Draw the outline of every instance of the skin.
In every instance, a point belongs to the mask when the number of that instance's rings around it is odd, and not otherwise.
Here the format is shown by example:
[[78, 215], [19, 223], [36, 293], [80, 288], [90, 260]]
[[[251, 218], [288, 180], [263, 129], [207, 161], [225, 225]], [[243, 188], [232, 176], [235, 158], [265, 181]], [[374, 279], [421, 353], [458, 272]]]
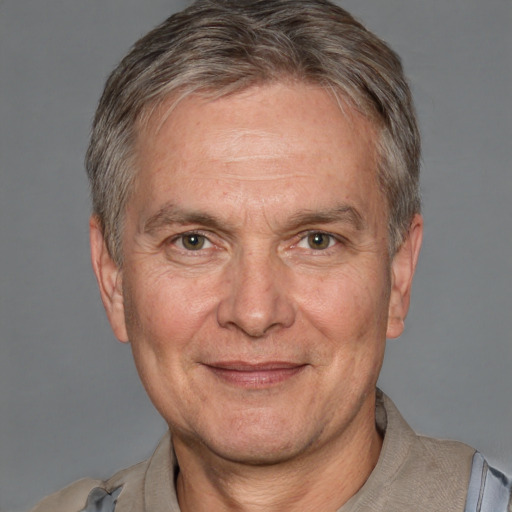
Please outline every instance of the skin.
[[376, 180], [375, 134], [370, 124], [345, 105], [344, 112], [325, 90], [304, 84], [280, 83], [253, 88], [215, 101], [195, 96], [184, 99], [168, 117], [165, 104], [140, 133], [137, 148], [139, 174], [127, 208], [123, 236], [123, 268], [118, 268], [107, 252], [97, 219], [91, 218], [92, 260], [109, 320], [118, 339], [131, 342], [136, 365], [149, 396], [169, 425], [180, 467], [177, 490], [181, 508], [186, 511], [336, 510], [361, 488], [377, 462], [382, 442], [375, 426], [375, 386], [383, 359], [385, 339], [400, 336], [409, 304], [410, 288], [422, 238], [422, 217], [413, 218], [408, 238], [393, 258], [388, 253], [387, 210]]

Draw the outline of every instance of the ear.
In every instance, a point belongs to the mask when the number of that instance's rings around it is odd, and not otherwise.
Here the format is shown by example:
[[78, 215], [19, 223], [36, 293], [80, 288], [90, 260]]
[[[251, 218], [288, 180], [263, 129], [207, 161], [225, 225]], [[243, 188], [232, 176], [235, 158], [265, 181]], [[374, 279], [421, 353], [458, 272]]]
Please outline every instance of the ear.
[[423, 234], [423, 220], [420, 214], [416, 214], [412, 220], [407, 237], [399, 249], [394, 256], [391, 265], [391, 290], [388, 315], [387, 338], [397, 338], [402, 334], [404, 327], [404, 323], [409, 307], [412, 282], [421, 246]]
[[128, 342], [128, 338], [126, 329], [122, 288], [122, 275], [121, 270], [113, 260], [107, 249], [100, 223], [96, 216], [92, 216], [89, 223], [90, 233], [91, 258], [93, 268], [99, 287], [102, 301], [104, 306], [110, 323], [116, 337], [122, 342]]

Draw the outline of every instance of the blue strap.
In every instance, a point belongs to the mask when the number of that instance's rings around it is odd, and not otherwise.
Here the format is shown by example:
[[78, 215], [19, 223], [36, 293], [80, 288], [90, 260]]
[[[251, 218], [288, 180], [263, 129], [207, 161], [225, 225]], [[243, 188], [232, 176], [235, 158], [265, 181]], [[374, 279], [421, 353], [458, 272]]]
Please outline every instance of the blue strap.
[[96, 487], [91, 490], [88, 496], [85, 508], [79, 512], [115, 512], [115, 508], [117, 503], [117, 499], [122, 489], [122, 486], [115, 488], [110, 494], [104, 489], [100, 487]]
[[512, 512], [512, 480], [508, 478], [502, 473], [494, 468], [490, 467], [480, 453], [476, 452], [473, 458], [473, 463], [466, 503], [465, 512]]

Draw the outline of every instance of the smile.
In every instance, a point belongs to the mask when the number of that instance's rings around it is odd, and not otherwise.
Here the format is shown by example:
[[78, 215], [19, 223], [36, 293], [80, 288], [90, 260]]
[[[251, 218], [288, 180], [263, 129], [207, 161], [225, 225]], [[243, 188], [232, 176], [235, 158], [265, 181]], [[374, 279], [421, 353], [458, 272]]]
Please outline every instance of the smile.
[[303, 371], [307, 365], [287, 362], [270, 362], [253, 364], [237, 361], [231, 361], [227, 362], [215, 362], [204, 366], [217, 377], [226, 383], [238, 387], [258, 389], [265, 388], [285, 382]]

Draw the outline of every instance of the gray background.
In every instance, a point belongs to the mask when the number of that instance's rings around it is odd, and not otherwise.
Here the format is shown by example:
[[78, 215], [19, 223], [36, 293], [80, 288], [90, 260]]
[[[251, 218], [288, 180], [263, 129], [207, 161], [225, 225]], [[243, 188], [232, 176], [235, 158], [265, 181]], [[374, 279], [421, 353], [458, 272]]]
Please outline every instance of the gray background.
[[[104, 476], [148, 456], [166, 427], [146, 398], [132, 365], [129, 347], [116, 343], [107, 325], [89, 264], [87, 235], [88, 191], [82, 162], [90, 123], [105, 77], [133, 41], [186, 2], [155, 0], [0, 0], [0, 49], [1, 281], [0, 436], [0, 509], [14, 511], [26, 509], [40, 497], [82, 476]], [[460, 439], [480, 449], [491, 460], [512, 474], [512, 226], [511, 119], [512, 1], [504, 0], [346, 0], [343, 4], [401, 53], [416, 97], [424, 140], [423, 188], [426, 237], [413, 295], [412, 308], [403, 338], [389, 343], [381, 383], [416, 430], [433, 435]]]

